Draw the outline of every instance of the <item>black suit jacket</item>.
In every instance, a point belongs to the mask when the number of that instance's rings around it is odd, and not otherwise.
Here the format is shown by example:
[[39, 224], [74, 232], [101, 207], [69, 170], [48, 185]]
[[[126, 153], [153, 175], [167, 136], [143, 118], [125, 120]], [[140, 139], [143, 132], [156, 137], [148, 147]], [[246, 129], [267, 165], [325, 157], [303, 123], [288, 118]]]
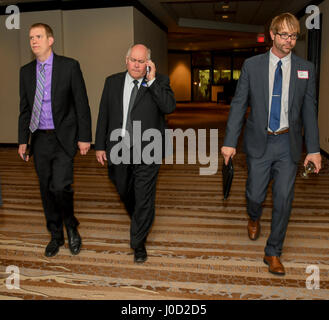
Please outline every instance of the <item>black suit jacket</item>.
[[[51, 95], [52, 114], [57, 137], [61, 145], [68, 154], [73, 157], [77, 150], [77, 142], [92, 142], [91, 125], [91, 117], [89, 104], [85, 85], [79, 62], [73, 59], [54, 54], [52, 72]], [[29, 140], [30, 132], [29, 128], [36, 89], [36, 59], [20, 68], [20, 107], [18, 141], [19, 144], [27, 144]], [[32, 134], [30, 155], [33, 151], [33, 134]]]
[[[231, 107], [224, 142], [224, 146], [236, 147], [248, 105], [250, 106], [250, 113], [246, 123], [244, 134], [244, 149], [247, 155], [252, 157], [259, 158], [264, 154], [268, 136], [267, 132], [268, 128], [269, 102], [269, 51], [267, 53], [255, 56], [246, 60], [243, 65], [241, 75], [239, 79], [235, 95], [231, 103]], [[289, 136], [292, 159], [296, 162], [299, 161], [302, 150], [302, 129], [304, 129], [306, 148], [308, 153], [315, 153], [320, 151], [319, 140], [319, 133], [317, 119], [317, 105], [316, 96], [315, 73], [314, 66], [312, 63], [292, 54], [291, 59], [291, 71], [289, 87], [288, 115], [289, 127]], [[298, 77], [298, 71], [307, 71], [309, 75], [307, 79]]]
[[[169, 79], [166, 75], [157, 74], [156, 79], [150, 87], [140, 86], [134, 105], [131, 111], [131, 117], [132, 121], [141, 121], [141, 132], [142, 136], [146, 129], [158, 129], [161, 133], [163, 139], [162, 146], [164, 146], [164, 134], [166, 127], [165, 115], [174, 111], [176, 107], [176, 103], [173, 92], [170, 87]], [[122, 72], [110, 76], [106, 79], [100, 105], [97, 125], [95, 145], [95, 150], [106, 150], [108, 154], [117, 141], [110, 141], [111, 132], [116, 129], [121, 129], [123, 124], [123, 95], [126, 72]], [[148, 142], [142, 142], [142, 150]], [[111, 158], [107, 157], [109, 162]]]

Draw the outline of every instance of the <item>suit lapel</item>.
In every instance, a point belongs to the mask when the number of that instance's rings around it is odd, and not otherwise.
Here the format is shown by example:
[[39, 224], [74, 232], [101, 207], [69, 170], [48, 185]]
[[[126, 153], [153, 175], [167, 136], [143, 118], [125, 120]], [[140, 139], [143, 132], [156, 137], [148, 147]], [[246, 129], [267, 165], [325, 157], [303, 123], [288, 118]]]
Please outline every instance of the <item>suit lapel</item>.
[[[31, 65], [32, 70], [31, 71], [29, 74], [30, 77], [29, 82], [31, 84], [30, 89], [31, 90], [30, 92], [32, 104], [33, 104], [34, 104], [34, 100], [36, 89], [36, 78], [37, 80], [36, 71], [36, 60], [34, 60]], [[33, 109], [33, 105], [32, 106]]]
[[269, 51], [264, 55], [263, 64], [264, 65], [260, 66], [260, 70], [262, 70], [263, 83], [264, 89], [264, 97], [265, 101], [264, 106], [265, 106], [267, 115], [268, 115], [269, 109], [269, 61], [270, 53]]
[[289, 90], [288, 105], [288, 112], [290, 112], [292, 104], [296, 86], [297, 78], [297, 63], [294, 54], [292, 54], [291, 57], [291, 69], [289, 86]]
[[58, 82], [59, 76], [59, 63], [57, 55], [54, 52], [53, 59], [52, 71], [51, 86], [51, 100], [52, 110], [54, 107], [55, 95], [56, 87]]
[[[142, 98], [146, 92], [147, 90], [147, 86], [143, 86], [143, 83], [145, 83], [145, 79], [143, 79], [142, 83], [139, 88], [137, 94], [134, 104], [130, 112], [132, 111]], [[122, 76], [121, 83], [120, 106], [120, 110], [122, 113], [121, 117], [123, 117], [123, 101], [124, 87], [126, 74], [127, 70]]]
[[126, 72], [123, 72], [120, 76], [118, 86], [119, 84], [119, 93], [120, 91], [119, 100], [119, 111], [120, 113], [119, 118], [122, 119], [123, 119], [123, 102], [124, 88], [125, 82]]
[[147, 87], [146, 87], [141, 84], [136, 97], [134, 104], [132, 108], [132, 111], [138, 103], [146, 92], [147, 91]]
[[145, 77], [144, 77], [139, 88], [135, 101], [134, 105], [132, 109], [135, 108], [135, 107], [139, 102], [142, 98], [146, 92], [148, 87], [147, 86], [147, 81]]

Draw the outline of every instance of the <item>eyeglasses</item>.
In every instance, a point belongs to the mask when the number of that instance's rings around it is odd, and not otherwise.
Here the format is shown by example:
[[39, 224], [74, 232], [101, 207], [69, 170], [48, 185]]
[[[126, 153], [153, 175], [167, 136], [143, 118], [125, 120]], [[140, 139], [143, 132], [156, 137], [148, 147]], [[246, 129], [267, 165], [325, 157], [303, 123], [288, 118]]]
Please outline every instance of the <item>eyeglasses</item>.
[[277, 32], [276, 34], [280, 36], [281, 39], [286, 40], [289, 38], [291, 38], [291, 40], [296, 40], [298, 39], [298, 35], [296, 34], [280, 33]]
[[140, 64], [143, 64], [147, 61], [143, 60], [138, 60], [131, 57], [129, 57], [130, 62], [134, 63], [137, 62]]

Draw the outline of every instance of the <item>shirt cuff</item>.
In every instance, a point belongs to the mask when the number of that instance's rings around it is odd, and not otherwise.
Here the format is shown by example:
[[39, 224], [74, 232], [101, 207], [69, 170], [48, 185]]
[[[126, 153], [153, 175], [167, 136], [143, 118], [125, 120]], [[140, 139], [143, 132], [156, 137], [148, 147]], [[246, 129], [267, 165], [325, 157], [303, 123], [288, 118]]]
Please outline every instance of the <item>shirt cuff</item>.
[[153, 79], [147, 82], [147, 86], [150, 87], [156, 79], [157, 78], [153, 78]]

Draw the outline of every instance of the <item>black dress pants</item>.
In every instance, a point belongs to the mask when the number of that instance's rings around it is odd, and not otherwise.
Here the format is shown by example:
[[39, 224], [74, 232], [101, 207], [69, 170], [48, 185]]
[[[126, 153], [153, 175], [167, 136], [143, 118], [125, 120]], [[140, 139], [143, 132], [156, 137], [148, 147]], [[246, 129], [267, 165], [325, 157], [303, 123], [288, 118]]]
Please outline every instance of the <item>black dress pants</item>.
[[121, 199], [122, 200], [131, 219], [130, 234], [130, 246], [134, 249], [144, 245], [155, 216], [155, 207], [156, 185], [160, 164], [151, 164], [149, 165], [142, 163], [140, 164], [110, 164], [108, 168], [109, 177], [116, 187]]
[[62, 237], [63, 227], [63, 222], [67, 228], [78, 226], [79, 222], [74, 216], [73, 203], [73, 189], [70, 187], [73, 182], [73, 158], [64, 151], [56, 137], [55, 131], [43, 130], [37, 130], [33, 135], [33, 151], [35, 167], [39, 179], [41, 196], [48, 230], [56, 237]]

